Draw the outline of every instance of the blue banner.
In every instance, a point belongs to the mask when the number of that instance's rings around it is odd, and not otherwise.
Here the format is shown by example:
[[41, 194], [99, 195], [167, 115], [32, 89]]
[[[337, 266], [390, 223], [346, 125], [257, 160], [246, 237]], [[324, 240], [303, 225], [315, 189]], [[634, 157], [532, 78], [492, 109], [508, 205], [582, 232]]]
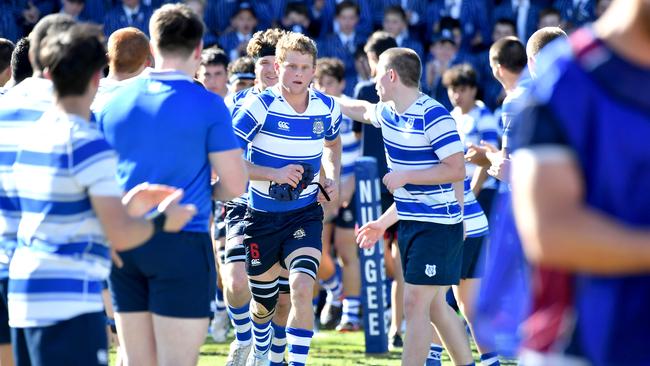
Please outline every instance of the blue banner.
[[[365, 352], [369, 354], [380, 354], [388, 352], [387, 325], [384, 315], [387, 304], [385, 284], [384, 242], [381, 240], [370, 249], [364, 249], [359, 251], [362, 285], [361, 294], [364, 318]], [[355, 164], [356, 192], [356, 213], [357, 223], [359, 227], [370, 221], [377, 219], [381, 214], [381, 194], [377, 168], [377, 160], [372, 157], [360, 157]]]

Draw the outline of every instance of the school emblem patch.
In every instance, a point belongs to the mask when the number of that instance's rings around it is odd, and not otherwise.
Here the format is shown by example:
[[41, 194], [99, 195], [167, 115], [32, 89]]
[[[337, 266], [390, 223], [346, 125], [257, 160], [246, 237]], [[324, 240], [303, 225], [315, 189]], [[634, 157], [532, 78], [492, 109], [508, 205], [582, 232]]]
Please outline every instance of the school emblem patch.
[[425, 273], [428, 277], [432, 277], [436, 275], [436, 265], [432, 265], [426, 264], [425, 267]]
[[306, 234], [303, 228], [299, 228], [299, 229], [295, 231], [293, 235], [294, 239], [301, 239], [305, 237], [306, 235]]
[[313, 133], [318, 135], [323, 133], [324, 131], [324, 124], [322, 120], [320, 119], [316, 119], [313, 124]]

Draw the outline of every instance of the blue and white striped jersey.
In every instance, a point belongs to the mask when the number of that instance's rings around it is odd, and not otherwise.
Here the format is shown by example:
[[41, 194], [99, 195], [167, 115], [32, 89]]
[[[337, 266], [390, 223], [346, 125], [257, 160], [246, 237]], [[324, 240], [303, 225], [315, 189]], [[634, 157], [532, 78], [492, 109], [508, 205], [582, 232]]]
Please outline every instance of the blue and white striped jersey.
[[[477, 101], [475, 106], [468, 114], [463, 114], [459, 107], [455, 107], [450, 113], [456, 122], [459, 135], [465, 149], [469, 143], [476, 145], [480, 145], [480, 141], [483, 140], [495, 146], [499, 146], [498, 135], [499, 128], [498, 123], [491, 112], [481, 101]], [[466, 163], [466, 176], [471, 180], [477, 167], [474, 163]], [[484, 183], [482, 188], [496, 188], [496, 180], [492, 177], [488, 177]]]
[[98, 130], [85, 119], [54, 110], [48, 110], [41, 119], [22, 132], [30, 139], [23, 139], [17, 155], [13, 174], [22, 212], [18, 235], [18, 246], [11, 261], [8, 303], [11, 327], [47, 326], [86, 313], [102, 311], [103, 307], [101, 292], [110, 270], [110, 256], [109, 247], [102, 228], [92, 208], [90, 196], [102, 196], [121, 197], [122, 191], [116, 180], [117, 156]]
[[242, 105], [245, 99], [250, 95], [255, 95], [259, 94], [259, 90], [254, 86], [240, 91], [236, 93], [228, 94], [224, 99], [226, 106], [230, 112], [233, 117]]
[[0, 99], [0, 278], [7, 278], [10, 259], [17, 244], [16, 237], [21, 216], [19, 203], [14, 179], [11, 173], [21, 139], [25, 137], [23, 130], [41, 117], [44, 111], [52, 106], [53, 97], [51, 80], [38, 78], [28, 78], [7, 91]]
[[[324, 139], [331, 141], [338, 137], [341, 120], [340, 106], [330, 97], [310, 88], [308, 107], [304, 113], [297, 113], [286, 101], [282, 95], [279, 86], [274, 86], [252, 98], [248, 97], [233, 119], [235, 133], [241, 141], [242, 147], [249, 146], [249, 159], [253, 164], [275, 168], [280, 168], [289, 164], [301, 162], [311, 164], [315, 173], [314, 181], [318, 183]], [[304, 207], [316, 201], [318, 190], [317, 185], [310, 185], [301, 194], [299, 199], [294, 201], [278, 201], [268, 196], [270, 181], [251, 180], [249, 188], [249, 206], [261, 211], [283, 212]]]
[[482, 208], [476, 199], [470, 186], [471, 181], [467, 176], [464, 181], [464, 201], [463, 220], [467, 237], [478, 237], [485, 236], [488, 232], [489, 227], [487, 218]]
[[[361, 140], [358, 138], [353, 130], [353, 120], [346, 116], [342, 115], [340, 130], [341, 141], [342, 145], [341, 166], [341, 180], [348, 177], [354, 173], [354, 167], [356, 159], [361, 155]], [[346, 96], [342, 95], [341, 99], [350, 99]]]
[[[422, 94], [401, 116], [389, 105], [380, 102], [376, 106], [372, 122], [374, 126], [381, 127], [386, 152], [388, 168], [392, 171], [418, 170], [430, 168], [451, 155], [464, 152], [453, 118], [442, 105], [427, 95]], [[443, 224], [454, 224], [462, 221], [461, 209], [455, 197], [452, 183], [424, 185], [407, 184], [393, 192], [399, 219], [404, 220], [431, 222]]]

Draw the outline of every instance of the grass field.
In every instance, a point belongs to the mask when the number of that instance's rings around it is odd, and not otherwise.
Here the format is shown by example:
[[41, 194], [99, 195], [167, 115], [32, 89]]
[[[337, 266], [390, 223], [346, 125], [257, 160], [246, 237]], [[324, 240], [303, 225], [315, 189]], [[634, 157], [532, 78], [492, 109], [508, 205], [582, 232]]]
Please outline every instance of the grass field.
[[[308, 362], [309, 365], [328, 366], [369, 365], [377, 366], [396, 365], [400, 365], [401, 351], [396, 351], [380, 356], [367, 356], [364, 352], [364, 339], [363, 332], [345, 333], [338, 333], [334, 331], [320, 331], [315, 337], [312, 342]], [[216, 344], [209, 338], [202, 348], [198, 365], [203, 366], [213, 366], [224, 365], [228, 351], [229, 343], [221, 344]], [[453, 365], [446, 353], [443, 353], [443, 365]], [[502, 362], [502, 365], [516, 365], [516, 362]], [[474, 353], [475, 359], [478, 359], [475, 348]]]

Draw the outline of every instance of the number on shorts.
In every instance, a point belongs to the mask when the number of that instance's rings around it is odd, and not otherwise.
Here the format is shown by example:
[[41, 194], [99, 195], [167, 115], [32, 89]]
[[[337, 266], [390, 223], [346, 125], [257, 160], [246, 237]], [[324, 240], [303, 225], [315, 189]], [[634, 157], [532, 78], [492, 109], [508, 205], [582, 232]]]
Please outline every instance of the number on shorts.
[[260, 257], [259, 248], [257, 243], [251, 243], [249, 247], [250, 247], [250, 255], [252, 259], [259, 259]]

